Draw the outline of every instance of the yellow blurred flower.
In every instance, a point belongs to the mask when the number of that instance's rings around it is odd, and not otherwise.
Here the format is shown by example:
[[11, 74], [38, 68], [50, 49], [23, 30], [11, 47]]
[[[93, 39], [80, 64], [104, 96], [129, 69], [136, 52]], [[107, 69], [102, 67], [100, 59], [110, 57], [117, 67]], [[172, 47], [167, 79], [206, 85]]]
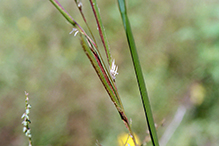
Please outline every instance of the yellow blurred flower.
[[[133, 141], [131, 137], [128, 133], [123, 133], [119, 135], [118, 138], [118, 145], [121, 146], [135, 146]], [[139, 137], [135, 134], [134, 135], [135, 139], [137, 144], [140, 145], [140, 141]]]

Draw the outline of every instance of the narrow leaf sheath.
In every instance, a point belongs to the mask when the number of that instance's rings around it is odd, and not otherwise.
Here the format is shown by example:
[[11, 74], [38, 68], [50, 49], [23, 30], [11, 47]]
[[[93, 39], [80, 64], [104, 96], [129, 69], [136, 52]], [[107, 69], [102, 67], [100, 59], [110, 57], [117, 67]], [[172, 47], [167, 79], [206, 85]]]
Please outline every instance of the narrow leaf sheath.
[[89, 40], [90, 39], [84, 38], [87, 37], [82, 35], [84, 34], [81, 34], [81, 44], [92, 65], [97, 73], [101, 81], [109, 95], [111, 99], [115, 105], [115, 106], [121, 110], [123, 110], [123, 106], [120, 100], [117, 89], [112, 79], [112, 78], [109, 73], [105, 66], [104, 62], [103, 62], [101, 57], [99, 54], [99, 53], [95, 47]]

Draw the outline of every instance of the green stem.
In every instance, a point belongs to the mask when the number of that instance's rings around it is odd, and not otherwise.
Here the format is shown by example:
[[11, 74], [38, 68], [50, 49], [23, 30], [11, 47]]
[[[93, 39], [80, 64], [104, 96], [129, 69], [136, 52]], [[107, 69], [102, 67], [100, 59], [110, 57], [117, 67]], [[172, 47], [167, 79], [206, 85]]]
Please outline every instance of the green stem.
[[[90, 27], [89, 26], [85, 17], [82, 9], [84, 9], [82, 7], [82, 3], [80, 2], [77, 1], [79, 0], [75, 0], [75, 2], [78, 8], [85, 23], [90, 33], [93, 40], [94, 40], [95, 44], [97, 44], [97, 43], [93, 34]], [[97, 46], [96, 45], [96, 47], [97, 47]]]
[[125, 29], [128, 42], [132, 59], [138, 84], [141, 96], [142, 102], [144, 109], [145, 114], [148, 126], [150, 133], [151, 139], [154, 146], [159, 146], [159, 144], [158, 140], [155, 126], [151, 109], [149, 99], [144, 80], [143, 74], [141, 68], [140, 62], [138, 57], [137, 50], [135, 44], [135, 43], [131, 29], [131, 28], [127, 14], [126, 9], [125, 0], [118, 0], [119, 7], [121, 15], [123, 21], [123, 25]]
[[57, 0], [50, 0], [50, 1], [57, 9], [57, 11], [58, 9], [60, 13], [65, 17], [68, 22], [78, 29], [78, 31], [85, 35], [92, 43], [93, 44], [94, 44], [96, 48], [97, 46], [92, 40], [85, 32], [79, 24], [71, 17], [68, 13], [61, 5]]
[[105, 30], [102, 23], [99, 11], [99, 8], [98, 8], [96, 0], [89, 0], [94, 14], [96, 21], [99, 33], [104, 47], [107, 58], [107, 59], [109, 66], [111, 66], [112, 60], [111, 61], [111, 56], [109, 47], [106, 35]]

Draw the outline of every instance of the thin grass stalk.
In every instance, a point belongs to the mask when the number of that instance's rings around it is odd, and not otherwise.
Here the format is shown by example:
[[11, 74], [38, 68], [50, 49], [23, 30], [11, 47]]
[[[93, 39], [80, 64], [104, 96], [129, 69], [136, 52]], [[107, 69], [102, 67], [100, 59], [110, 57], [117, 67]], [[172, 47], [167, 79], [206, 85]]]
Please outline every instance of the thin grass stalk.
[[77, 30], [81, 33], [85, 35], [92, 43], [93, 44], [94, 44], [96, 48], [97, 46], [94, 42], [86, 33], [78, 23], [71, 17], [68, 13], [61, 5], [57, 0], [50, 0], [50, 1], [59, 11], [66, 19], [69, 23], [73, 25], [74, 28], [75, 26]]
[[130, 51], [132, 57], [132, 61], [133, 63], [136, 76], [141, 96], [142, 102], [144, 109], [145, 115], [150, 133], [151, 139], [154, 146], [159, 146], [159, 144], [158, 140], [155, 126], [151, 109], [148, 95], [146, 87], [144, 80], [143, 74], [141, 69], [140, 62], [138, 57], [137, 50], [135, 44], [134, 38], [132, 33], [130, 23], [127, 14], [125, 0], [118, 0], [118, 3], [120, 12], [123, 22], [123, 26], [124, 26], [128, 42]]
[[[78, 0], [75, 0], [75, 2], [77, 6], [84, 21], [90, 33], [93, 40], [94, 40], [95, 44], [97, 44], [94, 36], [91, 30], [91, 29], [88, 24], [83, 12], [83, 7], [81, 2], [78, 2]], [[98, 47], [97, 45], [96, 47]]]
[[107, 60], [110, 67], [112, 65], [112, 61], [111, 57], [110, 50], [107, 39], [104, 27], [102, 23], [102, 21], [100, 15], [98, 6], [96, 0], [89, 0], [94, 14], [96, 21], [100, 37], [101, 37], [101, 40], [103, 44], [107, 58]]

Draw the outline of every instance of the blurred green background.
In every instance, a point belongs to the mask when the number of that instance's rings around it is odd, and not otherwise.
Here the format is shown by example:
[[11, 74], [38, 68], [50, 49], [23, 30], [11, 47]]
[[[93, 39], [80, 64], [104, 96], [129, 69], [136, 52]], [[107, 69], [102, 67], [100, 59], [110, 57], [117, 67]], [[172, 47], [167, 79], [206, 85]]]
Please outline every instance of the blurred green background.
[[[21, 117], [25, 110], [25, 100], [24, 91], [28, 92], [32, 107], [30, 117], [32, 121], [31, 128], [34, 146], [94, 146], [97, 140], [104, 146], [112, 146], [117, 145], [117, 136], [127, 131], [119, 116], [80, 45], [79, 36], [68, 35], [72, 28], [49, 1], [9, 0], [0, 0], [0, 8], [0, 125], [0, 146], [21, 146], [28, 145], [28, 140], [22, 132]], [[160, 140], [176, 114], [177, 109], [182, 106], [187, 109], [184, 118], [167, 144], [169, 146], [215, 146], [219, 144], [219, 36], [219, 0], [213, 0], [144, 0], [127, 0], [129, 15], [138, 50], [139, 56], [147, 85], [155, 121], [159, 125], [157, 132]], [[108, 38], [113, 57], [119, 67], [117, 78], [117, 84], [127, 115], [132, 121], [132, 128], [142, 141], [148, 134], [141, 102], [126, 39], [116, 1], [104, 0], [97, 0]], [[73, 0], [59, 0], [63, 6], [83, 28], [86, 28]], [[99, 39], [94, 18], [88, 0], [82, 0], [84, 12], [98, 40], [100, 48], [103, 48]]]

